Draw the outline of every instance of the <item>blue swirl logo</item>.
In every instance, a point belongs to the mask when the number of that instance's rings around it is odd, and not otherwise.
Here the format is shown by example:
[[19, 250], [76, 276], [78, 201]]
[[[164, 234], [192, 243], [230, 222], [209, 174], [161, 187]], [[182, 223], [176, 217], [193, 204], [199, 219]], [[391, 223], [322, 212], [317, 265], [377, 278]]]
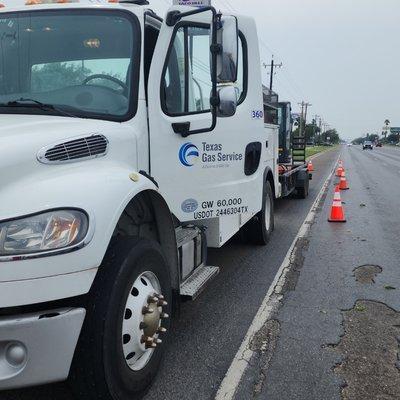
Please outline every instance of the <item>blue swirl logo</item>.
[[193, 199], [188, 199], [184, 201], [181, 206], [182, 211], [186, 213], [191, 213], [195, 212], [198, 208], [198, 204], [197, 200]]
[[198, 147], [191, 143], [186, 143], [180, 148], [179, 153], [179, 159], [182, 164], [187, 167], [191, 167], [195, 164], [199, 157], [199, 152]]

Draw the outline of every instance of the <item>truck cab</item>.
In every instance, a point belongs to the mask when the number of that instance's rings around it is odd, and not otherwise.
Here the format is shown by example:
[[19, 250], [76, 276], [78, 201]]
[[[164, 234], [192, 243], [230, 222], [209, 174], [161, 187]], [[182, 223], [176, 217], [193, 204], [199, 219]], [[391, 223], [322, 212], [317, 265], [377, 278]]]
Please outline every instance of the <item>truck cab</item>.
[[141, 396], [156, 374], [165, 347], [162, 342], [181, 299], [195, 299], [220, 269], [207, 264], [207, 247], [221, 247], [240, 230], [248, 241], [266, 245], [274, 227], [274, 199], [279, 196], [277, 125], [264, 123], [260, 61], [255, 23], [250, 17], [217, 14], [215, 8], [172, 7], [162, 19], [142, 1], [108, 1], [6, 0], [0, 9], [0, 200], [0, 389], [18, 388], [70, 379], [77, 398], [125, 400]]

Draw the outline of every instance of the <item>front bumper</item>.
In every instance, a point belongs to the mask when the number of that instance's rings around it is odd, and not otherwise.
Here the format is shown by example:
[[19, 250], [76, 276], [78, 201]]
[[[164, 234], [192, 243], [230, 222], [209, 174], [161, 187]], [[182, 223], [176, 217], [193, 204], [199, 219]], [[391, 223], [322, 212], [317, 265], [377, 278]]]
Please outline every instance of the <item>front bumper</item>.
[[0, 318], [0, 390], [18, 388], [43, 384], [65, 380], [68, 376], [75, 349], [86, 313], [85, 309], [81, 308], [60, 309], [37, 313], [5, 317]]

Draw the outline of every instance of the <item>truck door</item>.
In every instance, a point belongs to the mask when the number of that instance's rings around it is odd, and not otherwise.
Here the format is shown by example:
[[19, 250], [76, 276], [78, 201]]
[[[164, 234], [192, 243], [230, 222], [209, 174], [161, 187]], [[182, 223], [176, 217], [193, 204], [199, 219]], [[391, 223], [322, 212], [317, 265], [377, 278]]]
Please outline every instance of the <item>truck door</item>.
[[[193, 130], [208, 128], [212, 125], [212, 114], [210, 110], [210, 95], [212, 87], [210, 52], [210, 24], [212, 17], [210, 10], [183, 18], [173, 26], [163, 23], [155, 50], [150, 71], [148, 87], [148, 106], [150, 133], [150, 172], [158, 184], [172, 211], [182, 222], [220, 217], [227, 215], [254, 214], [260, 210], [262, 201], [262, 177], [263, 173], [260, 160], [264, 140], [263, 135], [262, 109], [258, 110], [254, 105], [243, 100], [233, 117], [217, 119], [216, 127], [212, 131], [183, 137], [179, 132], [179, 127], [186, 124]], [[243, 80], [246, 75], [243, 71], [244, 55], [240, 40], [241, 54], [240, 60], [242, 71], [238, 75], [238, 80]], [[188, 11], [188, 7], [174, 7], [170, 10]], [[243, 91], [243, 82], [237, 81], [238, 92]], [[262, 105], [260, 88], [260, 96], [256, 96], [258, 107]], [[259, 121], [255, 116], [260, 115]]]

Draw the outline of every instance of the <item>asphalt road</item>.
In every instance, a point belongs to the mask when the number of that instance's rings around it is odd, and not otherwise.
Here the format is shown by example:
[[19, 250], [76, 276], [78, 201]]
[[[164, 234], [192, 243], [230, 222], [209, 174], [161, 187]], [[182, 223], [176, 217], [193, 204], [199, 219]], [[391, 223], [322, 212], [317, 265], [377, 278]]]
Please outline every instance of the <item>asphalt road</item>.
[[277, 400], [335, 400], [400, 399], [400, 386], [399, 363], [400, 313], [399, 235], [400, 229], [400, 150], [393, 148], [378, 148], [364, 151], [358, 146], [341, 149], [350, 189], [341, 193], [347, 220], [344, 224], [334, 224], [327, 222], [337, 178], [333, 179], [309, 234], [297, 257], [298, 263], [293, 267], [296, 273], [289, 275], [286, 291], [278, 309], [268, 322], [263, 346], [252, 359], [234, 399]]
[[[209, 264], [221, 266], [221, 273], [196, 301], [183, 304], [180, 316], [176, 318], [171, 332], [169, 349], [157, 378], [145, 399], [149, 400], [204, 399], [213, 399], [222, 380], [246, 333], [248, 328], [277, 272], [290, 246], [321, 187], [338, 156], [338, 150], [332, 150], [314, 159], [315, 174], [310, 186], [310, 197], [306, 200], [289, 198], [278, 201], [276, 207], [276, 220], [275, 231], [269, 245], [265, 247], [258, 247], [242, 244], [238, 239], [234, 239], [224, 248], [210, 251]], [[67, 387], [64, 383], [45, 387], [1, 393], [0, 400], [72, 400]]]

